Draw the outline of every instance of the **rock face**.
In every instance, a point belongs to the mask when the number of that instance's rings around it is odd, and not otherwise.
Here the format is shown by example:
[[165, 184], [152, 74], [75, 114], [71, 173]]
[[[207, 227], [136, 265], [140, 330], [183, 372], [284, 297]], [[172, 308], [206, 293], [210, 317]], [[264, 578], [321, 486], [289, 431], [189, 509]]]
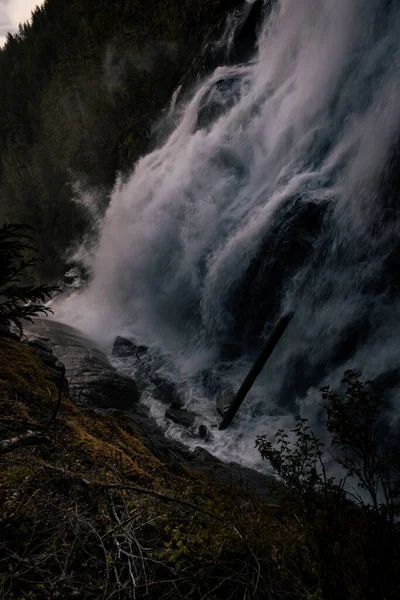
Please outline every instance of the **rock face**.
[[51, 374], [55, 384], [59, 387], [62, 385], [64, 393], [69, 395], [70, 393], [67, 377], [65, 377], [65, 365], [54, 355], [50, 340], [47, 338], [40, 338], [32, 337], [29, 339], [25, 340], [25, 344], [33, 349], [38, 353], [48, 372]]
[[[148, 449], [164, 461], [176, 472], [187, 472], [188, 468], [200, 472], [210, 479], [219, 483], [236, 484], [259, 495], [268, 501], [273, 500], [273, 495], [268, 485], [274, 479], [234, 463], [225, 464], [202, 448], [197, 447], [193, 453], [181, 443], [166, 438], [162, 430], [150, 415], [148, 408], [139, 402], [140, 396], [136, 383], [131, 379], [120, 374], [113, 368], [104, 354], [91, 346], [90, 341], [73, 328], [47, 320], [38, 319], [34, 325], [26, 328], [27, 343], [36, 348], [48, 369], [57, 369], [57, 364], [62, 366], [57, 357], [61, 358], [65, 366], [72, 399], [82, 407], [94, 407], [99, 411], [116, 412], [123, 410], [130, 426]], [[194, 427], [196, 415], [182, 407], [180, 402], [175, 401], [167, 412], [168, 418], [187, 427]], [[199, 433], [199, 439], [207, 440], [210, 433], [203, 424]], [[159, 381], [161, 389], [166, 381]]]
[[147, 352], [147, 347], [142, 345], [137, 345], [129, 339], [119, 336], [115, 340], [112, 350], [112, 355], [118, 357], [123, 357], [136, 356], [140, 358], [140, 355]]
[[153, 392], [154, 396], [163, 403], [173, 405], [180, 408], [182, 404], [176, 385], [172, 382], [156, 374], [150, 374], [148, 380], [154, 387]]
[[184, 426], [189, 428], [193, 426], [195, 422], [196, 416], [194, 413], [185, 409], [180, 408], [173, 406], [166, 410], [166, 417], [176, 423]]
[[96, 373], [86, 372], [79, 378], [74, 387], [75, 398], [80, 404], [91, 405], [101, 408], [114, 408], [122, 410], [132, 410], [134, 406], [140, 399], [140, 395], [136, 383], [131, 379], [111, 370], [104, 370], [100, 374]]
[[78, 331], [71, 327], [48, 320], [38, 319], [34, 325], [26, 328], [27, 343], [36, 348], [49, 370], [57, 372], [58, 359], [55, 354], [60, 358], [65, 367], [71, 398], [79, 405], [92, 406], [102, 408], [113, 408], [123, 410], [131, 410], [140, 398], [140, 393], [136, 384], [132, 379], [117, 372], [111, 364], [104, 353], [93, 347], [90, 341]]

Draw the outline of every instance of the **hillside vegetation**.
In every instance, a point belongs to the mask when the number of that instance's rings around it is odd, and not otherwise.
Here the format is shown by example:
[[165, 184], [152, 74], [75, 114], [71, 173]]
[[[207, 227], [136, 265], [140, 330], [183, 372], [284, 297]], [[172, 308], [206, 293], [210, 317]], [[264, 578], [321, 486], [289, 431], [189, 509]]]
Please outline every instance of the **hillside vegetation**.
[[[269, 504], [239, 488], [218, 485], [185, 468], [166, 464], [145, 447], [129, 425], [129, 419], [122, 413], [110, 415], [93, 409], [80, 410], [64, 394], [56, 419], [52, 419], [58, 404], [58, 390], [35, 350], [16, 341], [0, 338], [0, 504], [0, 597], [10, 599], [85, 598], [244, 598], [267, 598], [270, 590], [281, 590], [285, 598], [298, 585], [284, 565], [293, 552], [293, 540], [302, 541], [296, 520], [279, 515], [278, 506]], [[291, 567], [301, 570], [307, 567], [307, 559], [299, 555]]]
[[0, 223], [6, 221], [27, 223], [36, 229], [39, 247], [44, 260], [41, 270], [42, 276], [54, 278], [63, 272], [64, 253], [67, 247], [85, 231], [90, 216], [80, 202], [72, 202], [72, 197], [81, 197], [95, 189], [97, 202], [104, 207], [117, 172], [130, 170], [148, 142], [152, 126], [168, 103], [172, 93], [197, 56], [196, 68], [198, 73], [203, 67], [200, 51], [206, 43], [217, 37], [228, 11], [240, 4], [239, 0], [121, 0], [115, 3], [104, 0], [48, 0], [34, 11], [31, 22], [22, 25], [17, 33], [8, 36], [6, 45], [0, 52]]
[[[45, 368], [38, 351], [15, 340], [0, 338], [0, 593], [0, 599], [45, 599], [75, 597], [86, 599], [126, 598], [169, 599], [303, 599], [395, 600], [400, 589], [397, 568], [399, 553], [399, 532], [387, 508], [398, 508], [399, 489], [391, 487], [393, 495], [382, 506], [360, 505], [347, 499], [342, 487], [316, 468], [321, 459], [320, 449], [303, 420], [295, 430], [297, 442], [293, 449], [282, 431], [275, 449], [264, 437], [257, 440], [262, 455], [270, 461], [287, 486], [275, 488], [276, 503], [270, 504], [239, 487], [220, 485], [183, 466], [166, 462], [144, 445], [124, 413], [79, 408], [56, 386], [52, 375]], [[376, 472], [371, 462], [370, 467], [380, 478], [386, 470]]]

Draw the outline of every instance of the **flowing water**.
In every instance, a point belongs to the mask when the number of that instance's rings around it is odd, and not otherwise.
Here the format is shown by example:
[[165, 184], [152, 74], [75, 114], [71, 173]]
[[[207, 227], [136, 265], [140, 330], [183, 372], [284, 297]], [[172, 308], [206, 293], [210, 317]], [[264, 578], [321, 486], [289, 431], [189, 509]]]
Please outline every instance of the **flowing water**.
[[[166, 141], [136, 164], [127, 181], [117, 183], [101, 227], [95, 251], [85, 256], [94, 275], [88, 288], [56, 305], [56, 318], [78, 327], [108, 349], [116, 335], [125, 335], [149, 346], [151, 355], [160, 356], [164, 375], [177, 383], [184, 401], [214, 432], [207, 448], [223, 457], [258, 466], [254, 436], [290, 423], [298, 411], [318, 422], [318, 388], [325, 383], [338, 384], [345, 368], [358, 368], [369, 378], [380, 375], [390, 381], [393, 424], [396, 416], [396, 387], [400, 382], [400, 247], [398, 210], [399, 180], [397, 172], [400, 126], [400, 6], [387, 0], [279, 0], [260, 28], [257, 50], [249, 63], [219, 67], [199, 85], [184, 104], [176, 93], [166, 118], [176, 123]], [[296, 314], [230, 430], [218, 433], [214, 387], [210, 380], [237, 388], [278, 317], [291, 309]], [[169, 425], [169, 433], [193, 445], [200, 442], [178, 426]], [[149, 392], [145, 398], [162, 423], [164, 409]], [[235, 26], [231, 16], [223, 43], [232, 44]], [[134, 374], [141, 364], [125, 361], [120, 367]], [[226, 343], [239, 355], [225, 359]]]

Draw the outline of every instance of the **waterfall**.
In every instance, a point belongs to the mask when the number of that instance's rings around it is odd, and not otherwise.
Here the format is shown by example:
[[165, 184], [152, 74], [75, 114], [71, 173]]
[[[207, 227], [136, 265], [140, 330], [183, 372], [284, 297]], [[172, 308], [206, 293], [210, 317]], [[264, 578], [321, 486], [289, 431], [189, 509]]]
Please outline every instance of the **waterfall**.
[[[107, 347], [119, 333], [134, 338], [165, 355], [170, 375], [181, 385], [187, 406], [196, 410], [211, 428], [218, 423], [214, 399], [204, 387], [204, 372], [217, 372], [222, 381], [237, 387], [278, 317], [288, 310], [296, 311], [292, 322], [243, 408], [233, 430], [214, 434], [212, 449], [221, 455], [255, 465], [254, 439], [257, 434], [272, 430], [300, 412], [317, 422], [320, 385], [338, 384], [346, 368], [360, 369], [365, 376], [392, 382], [391, 400], [395, 416], [396, 386], [400, 384], [400, 255], [398, 207], [400, 184], [395, 161], [399, 159], [400, 109], [400, 9], [397, 3], [384, 0], [278, 0], [261, 25], [255, 55], [246, 63], [219, 67], [200, 83], [183, 105], [176, 96], [166, 118], [176, 118], [176, 127], [157, 149], [139, 160], [128, 179], [116, 183], [107, 213], [102, 221], [96, 251], [86, 255], [93, 277], [88, 288], [57, 303], [56, 318], [75, 325]], [[225, 344], [236, 344], [239, 356], [233, 361], [222, 360]], [[176, 426], [170, 432], [192, 443]], [[225, 43], [232, 44], [232, 17]], [[155, 414], [162, 413], [153, 402]]]

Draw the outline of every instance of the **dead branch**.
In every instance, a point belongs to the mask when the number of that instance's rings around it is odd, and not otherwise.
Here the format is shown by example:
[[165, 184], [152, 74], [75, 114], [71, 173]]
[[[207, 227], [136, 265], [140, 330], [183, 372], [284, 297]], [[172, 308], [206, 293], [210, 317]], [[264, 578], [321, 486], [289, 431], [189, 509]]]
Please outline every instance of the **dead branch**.
[[43, 435], [36, 432], [28, 431], [26, 434], [8, 439], [0, 441], [0, 453], [7, 453], [19, 448], [38, 444], [48, 442], [48, 439]]
[[107, 490], [131, 491], [135, 493], [150, 495], [166, 502], [177, 504], [198, 512], [200, 512], [218, 520], [223, 521], [224, 519], [220, 516], [203, 509], [191, 503], [161, 493], [151, 489], [129, 484], [115, 484], [98, 481], [90, 481], [73, 472], [42, 462], [41, 467], [61, 474], [65, 477], [73, 479], [83, 486]]

